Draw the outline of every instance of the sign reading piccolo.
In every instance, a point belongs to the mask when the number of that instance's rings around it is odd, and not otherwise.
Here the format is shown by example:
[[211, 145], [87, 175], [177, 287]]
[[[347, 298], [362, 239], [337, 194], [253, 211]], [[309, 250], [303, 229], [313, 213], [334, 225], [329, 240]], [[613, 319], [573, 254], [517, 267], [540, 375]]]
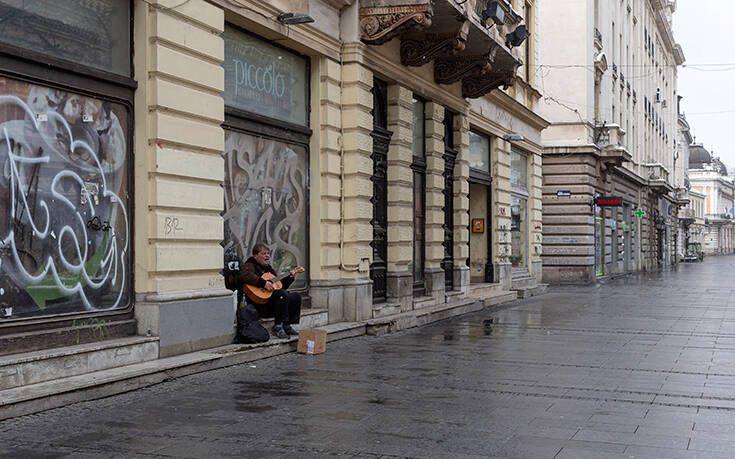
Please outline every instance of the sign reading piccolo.
[[603, 206], [614, 207], [623, 205], [623, 201], [622, 197], [608, 196], [600, 196], [595, 198], [595, 205], [599, 206]]

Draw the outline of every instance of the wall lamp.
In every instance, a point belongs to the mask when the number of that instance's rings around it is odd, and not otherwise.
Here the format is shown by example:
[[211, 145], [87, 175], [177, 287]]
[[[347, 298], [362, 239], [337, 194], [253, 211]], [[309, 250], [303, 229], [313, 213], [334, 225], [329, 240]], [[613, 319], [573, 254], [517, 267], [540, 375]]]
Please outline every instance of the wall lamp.
[[492, 1], [488, 2], [487, 6], [482, 13], [482, 19], [485, 23], [488, 19], [492, 19], [493, 23], [499, 25], [504, 25], [505, 13], [498, 1]]
[[503, 140], [511, 142], [512, 141], [520, 142], [525, 140], [524, 136], [519, 134], [507, 134], [503, 136]]
[[513, 32], [506, 34], [506, 45], [510, 48], [519, 46], [528, 38], [530, 34], [526, 26], [522, 24], [517, 27]]
[[293, 25], [309, 23], [313, 23], [314, 19], [307, 14], [298, 12], [286, 12], [288, 13], [283, 13], [277, 16], [277, 20], [281, 23], [285, 25]]

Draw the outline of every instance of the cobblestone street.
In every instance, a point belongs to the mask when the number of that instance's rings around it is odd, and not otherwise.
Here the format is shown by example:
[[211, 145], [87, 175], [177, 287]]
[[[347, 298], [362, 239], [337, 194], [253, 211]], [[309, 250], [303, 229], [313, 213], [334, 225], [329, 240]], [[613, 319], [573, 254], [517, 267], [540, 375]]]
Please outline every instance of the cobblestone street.
[[599, 286], [552, 288], [547, 295], [511, 303], [498, 310], [486, 311], [383, 337], [363, 337], [329, 343], [325, 354], [316, 357], [293, 354], [191, 376], [111, 398], [74, 405], [0, 423], [0, 457], [312, 457], [347, 456], [370, 457], [512, 457], [551, 458], [732, 457], [735, 438], [735, 257], [707, 257], [703, 263], [683, 264], [674, 271], [618, 279]]

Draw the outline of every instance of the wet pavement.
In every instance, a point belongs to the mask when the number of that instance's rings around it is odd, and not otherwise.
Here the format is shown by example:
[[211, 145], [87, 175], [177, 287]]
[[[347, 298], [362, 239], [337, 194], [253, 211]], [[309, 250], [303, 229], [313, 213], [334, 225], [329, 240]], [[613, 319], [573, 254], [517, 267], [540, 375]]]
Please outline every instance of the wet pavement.
[[617, 279], [598, 286], [553, 288], [544, 296], [511, 303], [500, 310], [481, 312], [383, 337], [363, 337], [329, 343], [325, 354], [318, 356], [289, 355], [187, 377], [130, 393], [0, 422], [0, 457], [175, 457], [198, 458], [227, 457], [374, 457], [685, 458], [734, 457], [735, 447], [735, 256], [705, 258], [705, 263], [685, 264], [671, 271]]

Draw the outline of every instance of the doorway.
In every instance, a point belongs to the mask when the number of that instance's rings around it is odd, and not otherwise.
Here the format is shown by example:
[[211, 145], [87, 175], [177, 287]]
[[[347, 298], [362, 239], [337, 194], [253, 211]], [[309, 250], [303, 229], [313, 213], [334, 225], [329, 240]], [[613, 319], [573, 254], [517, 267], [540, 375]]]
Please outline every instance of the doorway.
[[373, 141], [373, 150], [371, 158], [373, 162], [373, 174], [371, 178], [373, 185], [373, 196], [371, 200], [373, 207], [373, 217], [371, 221], [373, 232], [371, 246], [373, 253], [373, 260], [370, 266], [370, 277], [373, 283], [373, 303], [380, 303], [386, 300], [387, 281], [387, 229], [388, 225], [387, 212], [387, 155], [392, 134], [387, 128], [387, 83], [375, 79], [372, 92], [374, 101], [373, 116], [373, 130], [371, 134]]
[[486, 283], [493, 282], [493, 268], [491, 254], [491, 242], [490, 231], [492, 227], [491, 212], [491, 187], [487, 184], [470, 182], [469, 200], [470, 204], [469, 211], [470, 220], [469, 251], [470, 283]]

